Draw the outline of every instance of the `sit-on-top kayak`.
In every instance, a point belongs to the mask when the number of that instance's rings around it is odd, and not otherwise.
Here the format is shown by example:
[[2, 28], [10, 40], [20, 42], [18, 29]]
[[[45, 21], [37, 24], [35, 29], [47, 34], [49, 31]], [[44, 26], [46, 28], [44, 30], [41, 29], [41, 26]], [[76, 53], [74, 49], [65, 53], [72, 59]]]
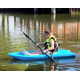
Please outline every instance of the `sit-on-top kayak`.
[[[8, 55], [14, 58], [14, 59], [25, 60], [36, 60], [49, 59], [49, 58], [46, 54], [36, 55], [26, 55], [22, 49], [22, 52], [17, 52], [9, 53]], [[57, 53], [53, 53], [52, 55], [54, 59], [57, 58], [65, 58], [72, 57], [76, 57], [76, 53], [72, 53], [71, 51], [67, 50], [58, 50], [58, 52]], [[28, 53], [37, 52], [35, 51], [28, 51]], [[50, 55], [49, 55], [50, 57], [52, 56]]]

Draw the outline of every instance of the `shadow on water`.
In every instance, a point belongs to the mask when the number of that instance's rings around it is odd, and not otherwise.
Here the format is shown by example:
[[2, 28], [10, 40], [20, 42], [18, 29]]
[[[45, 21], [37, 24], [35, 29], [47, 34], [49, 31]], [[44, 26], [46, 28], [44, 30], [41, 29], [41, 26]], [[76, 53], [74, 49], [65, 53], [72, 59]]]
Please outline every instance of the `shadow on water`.
[[[62, 58], [62, 59], [56, 59], [54, 60], [55, 62], [53, 62], [49, 59], [48, 60], [34, 60], [34, 61], [23, 61], [23, 60], [16, 60], [16, 59], [13, 59], [9, 62], [9, 64], [17, 65], [17, 64], [21, 64], [27, 66], [26, 68], [25, 71], [60, 71], [60, 70], [66, 70], [68, 68], [65, 66], [65, 64], [67, 65], [68, 64], [69, 65], [69, 64], [72, 64], [73, 66], [74, 62], [75, 62], [75, 58]], [[63, 66], [61, 66], [62, 64]], [[61, 68], [61, 67], [63, 67]], [[59, 65], [60, 65], [60, 66]], [[59, 66], [59, 67], [58, 66]], [[65, 67], [64, 66], [65, 66]]]

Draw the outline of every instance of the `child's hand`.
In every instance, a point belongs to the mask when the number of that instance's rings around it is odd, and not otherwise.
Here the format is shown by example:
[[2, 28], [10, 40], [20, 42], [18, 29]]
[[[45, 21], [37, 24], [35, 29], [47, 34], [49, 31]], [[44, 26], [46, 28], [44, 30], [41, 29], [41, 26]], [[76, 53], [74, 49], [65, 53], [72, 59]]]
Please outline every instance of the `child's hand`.
[[38, 43], [36, 44], [37, 48], [40, 44]]
[[46, 53], [46, 50], [43, 50], [44, 53]]

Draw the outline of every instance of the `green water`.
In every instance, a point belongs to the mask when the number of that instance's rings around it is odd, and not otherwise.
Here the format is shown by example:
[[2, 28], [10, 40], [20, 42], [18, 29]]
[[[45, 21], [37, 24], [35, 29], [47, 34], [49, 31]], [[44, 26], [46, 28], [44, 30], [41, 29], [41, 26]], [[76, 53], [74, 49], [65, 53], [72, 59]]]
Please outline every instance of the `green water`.
[[[71, 71], [69, 70], [75, 71], [79, 71], [80, 69], [80, 63], [79, 65], [80, 58], [79, 60], [80, 54], [80, 15], [76, 14], [73, 15], [69, 14], [59, 14], [55, 16], [56, 15], [28, 15], [10, 14], [0, 14], [0, 71], [42, 71], [46, 70], [49, 71], [53, 69], [53, 70], [58, 71]], [[49, 61], [46, 62], [45, 60], [41, 61], [27, 61], [13, 60], [13, 58], [9, 56], [8, 57], [8, 53], [15, 52], [20, 52], [21, 50], [25, 50], [29, 51], [34, 50], [39, 50], [32, 42], [23, 35], [22, 31], [23, 31], [28, 35], [30, 36], [32, 40], [37, 43], [40, 42], [45, 41], [44, 31], [46, 30], [48, 29], [52, 30], [53, 33], [56, 38], [57, 38], [58, 42], [61, 46], [60, 45], [59, 49], [67, 49], [77, 54], [77, 58], [75, 59], [69, 59], [61, 61], [62, 60], [58, 60], [58, 62], [54, 63], [52, 63]], [[40, 47], [43, 48], [43, 46]]]

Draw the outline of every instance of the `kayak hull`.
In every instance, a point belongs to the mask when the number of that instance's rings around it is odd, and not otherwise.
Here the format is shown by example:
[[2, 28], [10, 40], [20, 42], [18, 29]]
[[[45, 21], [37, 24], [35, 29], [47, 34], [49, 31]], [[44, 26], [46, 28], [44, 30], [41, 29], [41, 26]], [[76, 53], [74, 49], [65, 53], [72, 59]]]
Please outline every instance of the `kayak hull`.
[[[22, 52], [12, 52], [14, 53], [9, 53], [8, 55], [15, 59], [24, 60], [37, 60], [50, 59], [48, 58], [52, 56], [50, 54], [49, 57], [45, 54], [39, 55], [23, 55]], [[78, 56], [75, 54], [77, 53], [72, 53], [71, 51], [67, 50], [58, 50], [58, 52], [53, 54], [52, 55], [54, 59], [57, 58], [66, 58], [70, 57], [70, 58]], [[28, 51], [28, 53], [37, 52], [35, 51]]]

